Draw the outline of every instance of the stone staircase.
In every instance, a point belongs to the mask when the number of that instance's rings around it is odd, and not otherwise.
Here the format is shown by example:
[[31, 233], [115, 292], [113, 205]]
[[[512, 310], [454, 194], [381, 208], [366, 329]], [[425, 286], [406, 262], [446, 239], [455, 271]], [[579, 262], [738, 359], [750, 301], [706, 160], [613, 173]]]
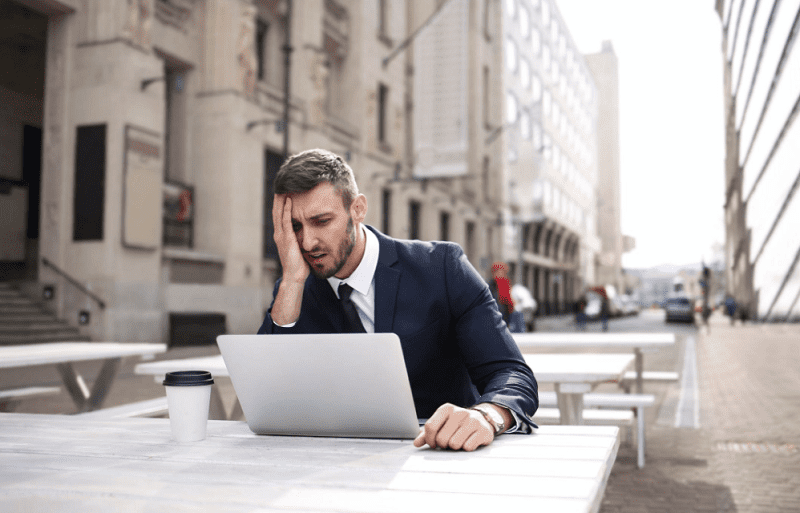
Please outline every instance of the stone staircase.
[[9, 345], [41, 343], [61, 341], [87, 341], [91, 339], [87, 336], [81, 335], [78, 329], [58, 319], [26, 296], [10, 283], [0, 283], [0, 346]]

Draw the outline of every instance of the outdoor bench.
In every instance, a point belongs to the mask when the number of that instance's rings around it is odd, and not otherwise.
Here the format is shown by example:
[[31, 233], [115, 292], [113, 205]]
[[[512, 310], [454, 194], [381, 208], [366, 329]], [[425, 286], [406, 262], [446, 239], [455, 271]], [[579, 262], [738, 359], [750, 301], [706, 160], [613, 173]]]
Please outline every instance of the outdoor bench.
[[5, 411], [9, 412], [13, 411], [22, 400], [42, 395], [50, 395], [57, 394], [61, 391], [61, 387], [30, 386], [14, 389], [9, 389], [0, 391], [0, 411]]
[[134, 402], [112, 407], [104, 408], [88, 412], [77, 414], [84, 418], [103, 419], [113, 419], [137, 417], [154, 417], [168, 413], [167, 397], [163, 396], [157, 398]]
[[[583, 410], [584, 420], [587, 424], [598, 424], [604, 421], [612, 423], [618, 414], [617, 410], [591, 409], [595, 408], [626, 408], [635, 409], [637, 420], [637, 463], [640, 468], [644, 466], [645, 456], [645, 415], [644, 408], [653, 405], [655, 401], [654, 395], [648, 394], [585, 393], [583, 401], [586, 408]], [[539, 393], [540, 408], [534, 416], [534, 420], [538, 419], [542, 410], [554, 409], [558, 415], [556, 395], [554, 392], [543, 391]], [[550, 411], [543, 415], [549, 417], [553, 415]], [[631, 424], [633, 415], [632, 411], [627, 411], [631, 416]], [[620, 425], [624, 425], [624, 419], [621, 419]]]
[[[642, 374], [642, 380], [649, 382], [666, 383], [678, 381], [680, 378], [679, 373], [667, 371], [644, 371]], [[630, 393], [630, 390], [633, 384], [635, 384], [637, 375], [635, 371], [627, 371], [622, 379], [619, 383], [619, 386], [623, 388], [626, 393]]]

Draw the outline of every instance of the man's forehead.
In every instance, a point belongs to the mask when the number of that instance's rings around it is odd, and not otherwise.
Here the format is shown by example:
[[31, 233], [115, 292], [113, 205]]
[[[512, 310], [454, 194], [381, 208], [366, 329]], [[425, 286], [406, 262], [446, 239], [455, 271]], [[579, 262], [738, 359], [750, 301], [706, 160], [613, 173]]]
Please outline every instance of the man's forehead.
[[311, 190], [303, 193], [291, 193], [288, 195], [292, 200], [292, 216], [302, 215], [303, 217], [310, 218], [319, 217], [326, 214], [333, 214], [341, 212], [345, 210], [343, 204], [341, 194], [334, 187], [329, 184], [321, 184]]

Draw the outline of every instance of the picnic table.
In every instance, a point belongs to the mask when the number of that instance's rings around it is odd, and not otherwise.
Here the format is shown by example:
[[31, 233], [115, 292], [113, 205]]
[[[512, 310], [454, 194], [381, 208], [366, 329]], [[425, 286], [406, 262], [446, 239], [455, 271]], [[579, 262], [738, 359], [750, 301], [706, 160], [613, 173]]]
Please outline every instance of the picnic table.
[[619, 447], [617, 426], [543, 426], [531, 435], [502, 435], [490, 446], [471, 453], [414, 448], [410, 440], [328, 438], [254, 435], [242, 421], [209, 421], [206, 440], [182, 444], [171, 441], [168, 419], [87, 420], [78, 416], [0, 414], [0, 502], [10, 511], [213, 511], [230, 512], [263, 510], [380, 512], [439, 511], [511, 511], [597, 512]]
[[[166, 351], [166, 344], [102, 342], [56, 342], [48, 343], [6, 346], [0, 346], [0, 368], [12, 368], [45, 365], [55, 365], [67, 390], [79, 411], [90, 411], [100, 408], [115, 378], [122, 357], [153, 355]], [[103, 360], [103, 364], [90, 390], [82, 376], [73, 368], [73, 362]]]
[[561, 424], [581, 425], [583, 421], [583, 395], [601, 383], [620, 379], [634, 360], [634, 355], [626, 354], [562, 353], [564, 354], [523, 354], [524, 358], [532, 370], [538, 382], [546, 382], [553, 383], [556, 392]]
[[576, 349], [587, 350], [600, 349], [617, 351], [633, 351], [635, 358], [635, 381], [636, 393], [641, 394], [643, 390], [644, 366], [644, 358], [643, 353], [655, 351], [673, 346], [675, 342], [675, 335], [671, 333], [541, 333], [516, 333], [512, 334], [521, 351], [541, 349]]

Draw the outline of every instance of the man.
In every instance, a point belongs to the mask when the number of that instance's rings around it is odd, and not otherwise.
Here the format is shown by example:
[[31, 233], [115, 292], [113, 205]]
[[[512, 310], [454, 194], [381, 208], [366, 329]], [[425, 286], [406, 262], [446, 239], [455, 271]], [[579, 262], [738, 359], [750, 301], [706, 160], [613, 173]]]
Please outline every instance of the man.
[[511, 291], [510, 281], [508, 277], [506, 264], [502, 262], [495, 262], [492, 266], [492, 278], [489, 285], [491, 293], [497, 303], [501, 315], [506, 324], [510, 326], [513, 312], [515, 306]]
[[275, 177], [274, 236], [284, 274], [275, 286], [273, 303], [258, 333], [394, 332], [400, 338], [418, 417], [428, 419], [413, 444], [470, 451], [492, 442], [502, 432], [530, 432], [535, 425], [531, 419], [538, 406], [537, 383], [502, 320], [488, 288], [457, 244], [395, 240], [363, 224], [367, 210], [366, 197], [358, 192], [351, 168], [338, 156], [325, 150], [310, 150], [288, 158]]

